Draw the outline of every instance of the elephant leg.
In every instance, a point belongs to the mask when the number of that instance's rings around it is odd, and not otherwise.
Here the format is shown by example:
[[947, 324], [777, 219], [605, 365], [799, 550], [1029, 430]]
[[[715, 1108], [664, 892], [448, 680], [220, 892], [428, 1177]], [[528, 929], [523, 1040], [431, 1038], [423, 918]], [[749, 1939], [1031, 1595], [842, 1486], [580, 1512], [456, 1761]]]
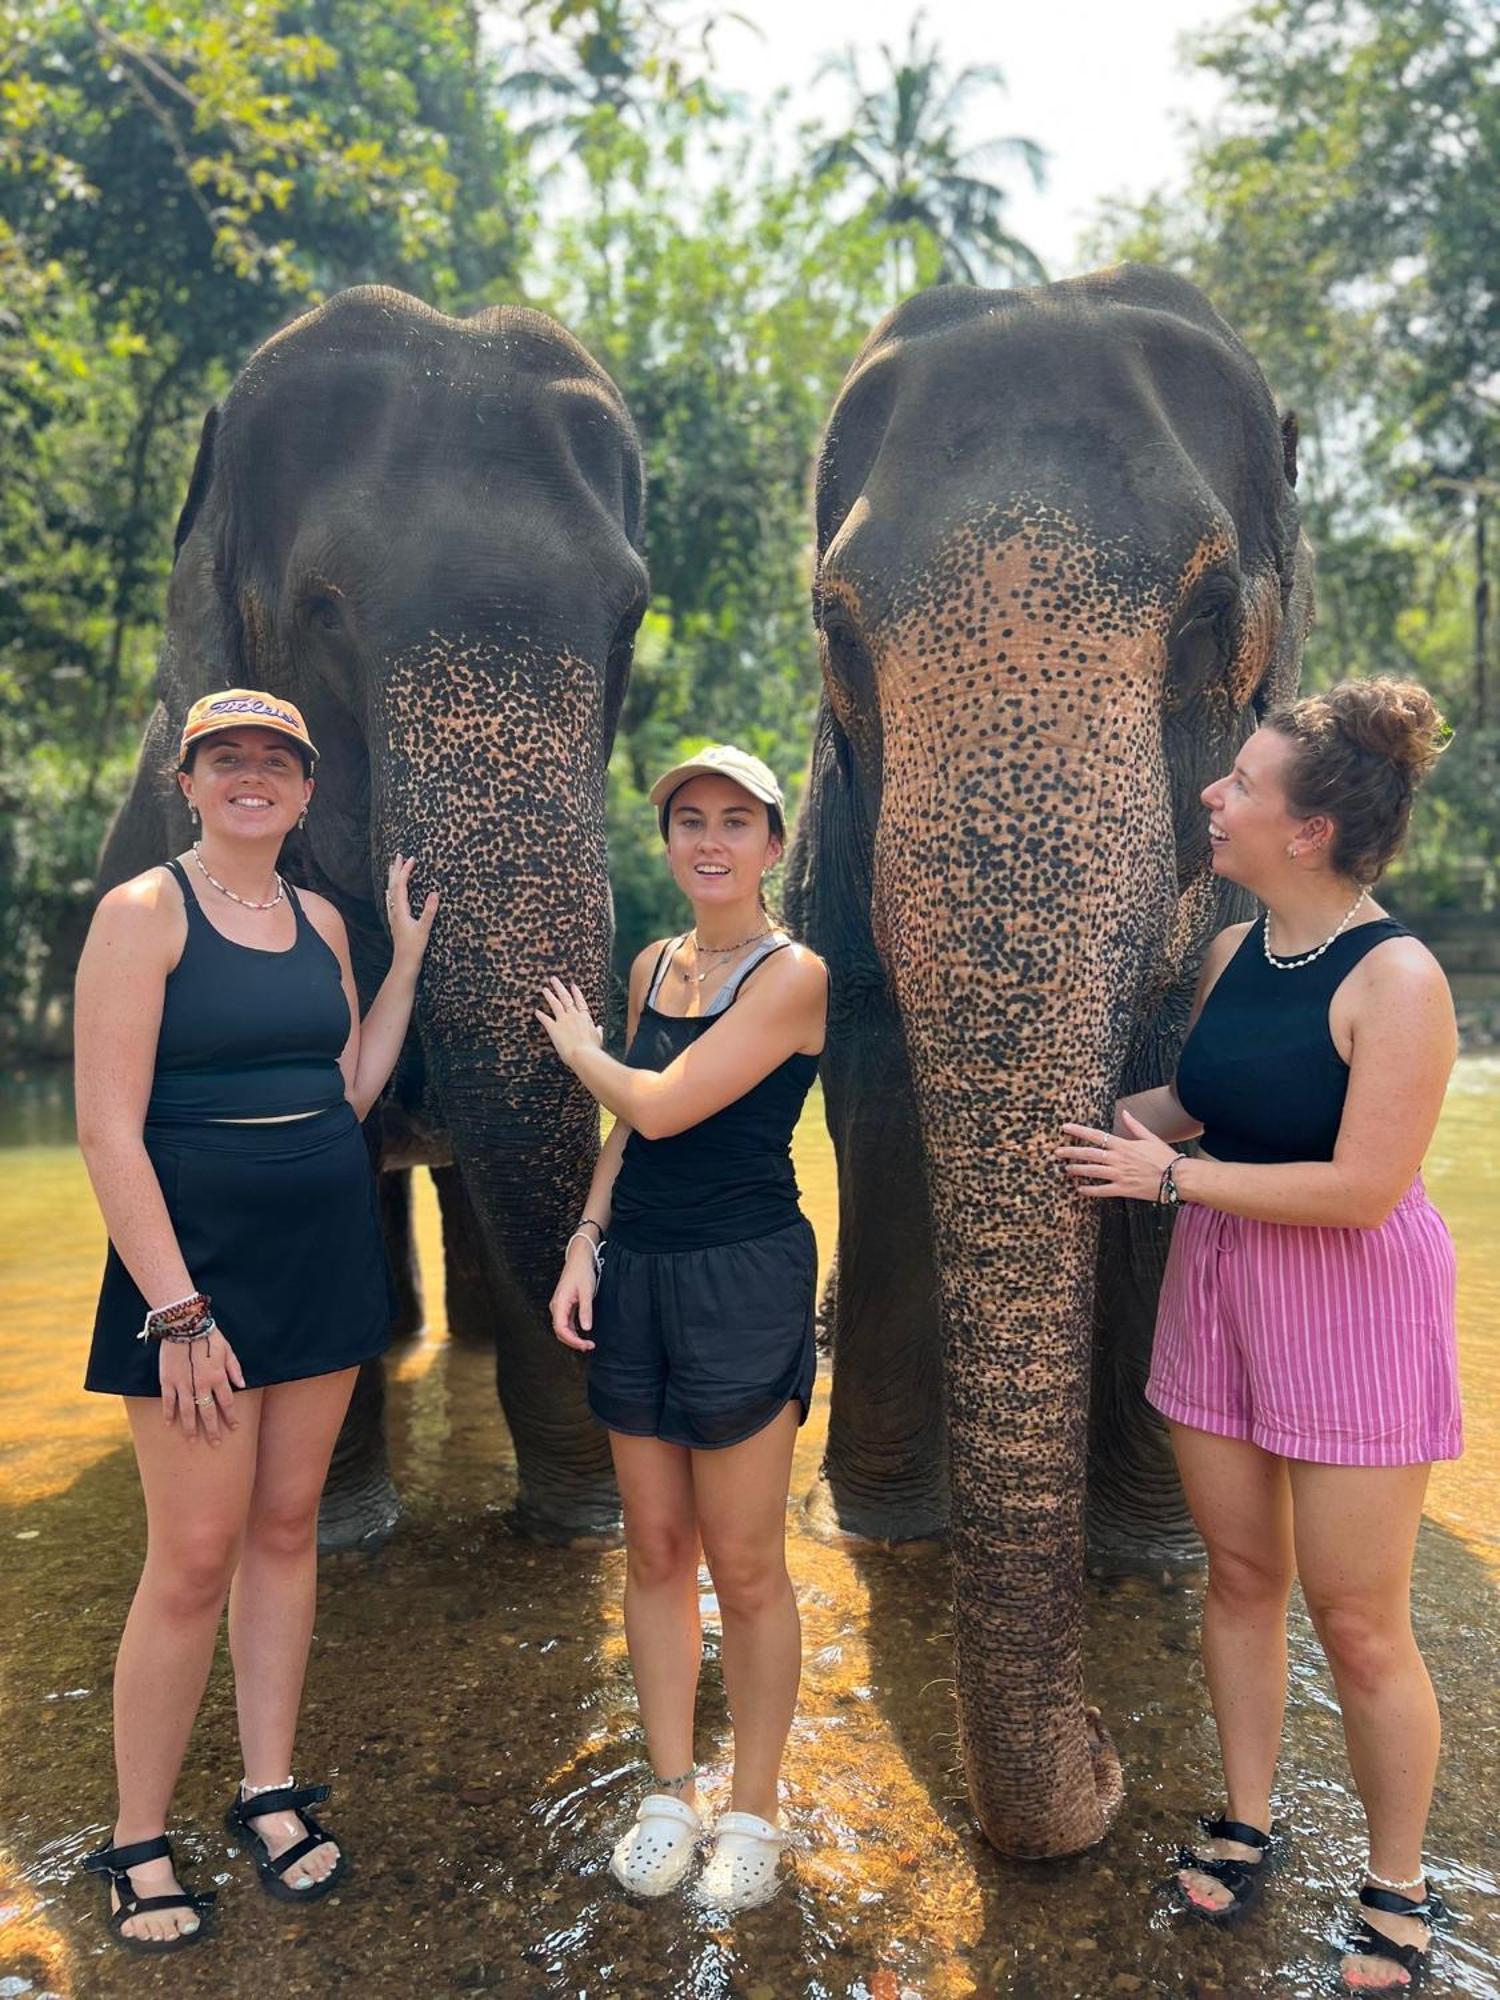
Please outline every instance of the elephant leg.
[[1101, 1203], [1098, 1281], [1095, 1292], [1086, 1523], [1088, 1568], [1096, 1574], [1178, 1571], [1199, 1565], [1204, 1556], [1178, 1480], [1166, 1426], [1145, 1399], [1158, 1292], [1169, 1240], [1155, 1208], [1137, 1202]]
[[860, 1006], [858, 1022], [831, 1047], [824, 1096], [835, 1141], [841, 1198], [836, 1277], [825, 1305], [834, 1357], [828, 1441], [819, 1483], [807, 1497], [807, 1513], [814, 1527], [892, 1543], [937, 1537], [947, 1532], [948, 1497], [938, 1302], [925, 1171], [905, 1048], [889, 1002], [882, 991]]
[[457, 1167], [449, 1166], [431, 1169], [442, 1219], [446, 1314], [449, 1338], [468, 1346], [491, 1347], [495, 1339], [496, 1311], [493, 1289], [478, 1224]]
[[335, 1445], [319, 1512], [318, 1548], [330, 1552], [360, 1547], [372, 1550], [381, 1547], [393, 1531], [400, 1514], [400, 1503], [391, 1480], [384, 1428], [385, 1394], [383, 1363], [377, 1359], [361, 1366], [349, 1409]]
[[483, 1282], [465, 1295], [469, 1329], [485, 1331], [494, 1344], [497, 1390], [515, 1453], [518, 1490], [508, 1519], [515, 1532], [560, 1545], [596, 1545], [618, 1539], [619, 1505], [607, 1435], [587, 1406], [581, 1357], [564, 1349], [553, 1335], [546, 1305], [560, 1268], [562, 1246], [586, 1193], [589, 1157], [582, 1140], [597, 1131], [597, 1113], [586, 1099], [571, 1131], [560, 1114], [553, 1122], [572, 1143], [568, 1174], [549, 1171], [541, 1145], [529, 1151], [526, 1172], [496, 1180], [489, 1160], [459, 1157], [459, 1202], [475, 1219]]
[[378, 1176], [381, 1226], [396, 1298], [392, 1335], [398, 1341], [412, 1339], [423, 1331], [426, 1319], [420, 1264], [414, 1235], [411, 1175], [409, 1168], [383, 1171]]

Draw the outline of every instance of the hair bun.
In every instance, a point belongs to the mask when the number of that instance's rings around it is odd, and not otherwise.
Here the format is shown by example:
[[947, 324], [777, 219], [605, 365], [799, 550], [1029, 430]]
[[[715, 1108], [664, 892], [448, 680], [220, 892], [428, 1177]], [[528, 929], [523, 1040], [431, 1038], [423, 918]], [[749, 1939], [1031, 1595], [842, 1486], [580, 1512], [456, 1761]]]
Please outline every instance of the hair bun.
[[1360, 749], [1384, 758], [1413, 788], [1429, 774], [1452, 733], [1432, 697], [1419, 683], [1382, 677], [1346, 681], [1329, 689], [1321, 698], [1339, 730]]

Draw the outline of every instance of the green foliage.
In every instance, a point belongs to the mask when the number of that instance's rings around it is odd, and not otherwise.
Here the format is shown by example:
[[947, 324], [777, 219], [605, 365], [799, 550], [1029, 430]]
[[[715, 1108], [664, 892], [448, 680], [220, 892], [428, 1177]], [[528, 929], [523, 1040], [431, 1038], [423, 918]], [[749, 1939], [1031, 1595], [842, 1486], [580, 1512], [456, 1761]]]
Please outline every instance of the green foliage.
[[1044, 179], [1045, 155], [1032, 139], [999, 137], [976, 147], [961, 144], [960, 121], [976, 95], [1005, 89], [1003, 73], [993, 65], [967, 66], [952, 77], [945, 76], [937, 44], [921, 42], [921, 14], [911, 21], [906, 49], [900, 56], [883, 43], [879, 52], [887, 73], [876, 85], [867, 84], [859, 50], [851, 46], [825, 64], [820, 74], [838, 74], [846, 83], [851, 101], [847, 128], [819, 145], [810, 162], [815, 179], [838, 173], [864, 194], [863, 217], [890, 232], [895, 300], [922, 283], [1042, 283], [1047, 276], [1036, 254], [1008, 230], [1003, 219], [1007, 194], [981, 171], [992, 163], [1021, 164], [1038, 187]]
[[1441, 596], [1466, 595], [1468, 630], [1450, 622], [1448, 644], [1424, 655], [1425, 675], [1459, 722], [1482, 727], [1493, 716], [1493, 632], [1488, 615], [1500, 473], [1500, 304], [1500, 203], [1500, 17], [1486, 0], [1261, 0], [1200, 46], [1199, 61], [1228, 84], [1231, 112], [1198, 143], [1185, 202], [1154, 201], [1107, 217], [1097, 247], [1174, 265], [1197, 279], [1258, 355], [1283, 403], [1297, 410], [1303, 429], [1306, 514], [1319, 554], [1320, 621], [1308, 657], [1314, 675], [1413, 665], [1406, 613]]

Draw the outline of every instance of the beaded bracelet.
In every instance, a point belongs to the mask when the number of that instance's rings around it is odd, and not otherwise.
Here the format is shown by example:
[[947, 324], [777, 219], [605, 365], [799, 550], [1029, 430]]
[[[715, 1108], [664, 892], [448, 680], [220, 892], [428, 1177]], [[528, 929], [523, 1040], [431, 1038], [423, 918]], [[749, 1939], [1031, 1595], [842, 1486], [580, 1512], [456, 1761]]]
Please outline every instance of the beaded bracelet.
[[205, 1340], [217, 1329], [217, 1322], [211, 1314], [205, 1314], [201, 1319], [181, 1329], [163, 1333], [157, 1337], [160, 1342], [176, 1344], [190, 1344], [200, 1339]]

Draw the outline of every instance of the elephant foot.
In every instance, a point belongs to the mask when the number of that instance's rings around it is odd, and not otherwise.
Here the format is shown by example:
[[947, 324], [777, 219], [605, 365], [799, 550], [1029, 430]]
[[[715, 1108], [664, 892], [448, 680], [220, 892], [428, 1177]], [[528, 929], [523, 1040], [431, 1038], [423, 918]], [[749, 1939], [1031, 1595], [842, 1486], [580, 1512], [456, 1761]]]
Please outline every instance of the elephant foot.
[[319, 1508], [317, 1547], [322, 1554], [360, 1550], [373, 1554], [385, 1546], [397, 1526], [402, 1511], [400, 1500], [390, 1480], [383, 1476], [355, 1492], [326, 1493]]
[[930, 1500], [903, 1502], [898, 1496], [862, 1501], [837, 1492], [825, 1477], [819, 1477], [803, 1498], [800, 1510], [804, 1525], [815, 1538], [848, 1547], [901, 1548], [904, 1553], [936, 1549], [946, 1544], [947, 1526], [944, 1508]]
[[610, 1549], [622, 1545], [623, 1533], [617, 1500], [591, 1508], [580, 1508], [565, 1512], [535, 1501], [523, 1494], [502, 1515], [502, 1522], [507, 1531], [520, 1538], [537, 1541], [551, 1546], [583, 1551]]
[[1190, 1522], [1168, 1524], [1148, 1533], [1126, 1531], [1118, 1522], [1101, 1523], [1090, 1520], [1085, 1551], [1086, 1572], [1092, 1577], [1104, 1579], [1145, 1576], [1170, 1585], [1204, 1568], [1205, 1550]]

